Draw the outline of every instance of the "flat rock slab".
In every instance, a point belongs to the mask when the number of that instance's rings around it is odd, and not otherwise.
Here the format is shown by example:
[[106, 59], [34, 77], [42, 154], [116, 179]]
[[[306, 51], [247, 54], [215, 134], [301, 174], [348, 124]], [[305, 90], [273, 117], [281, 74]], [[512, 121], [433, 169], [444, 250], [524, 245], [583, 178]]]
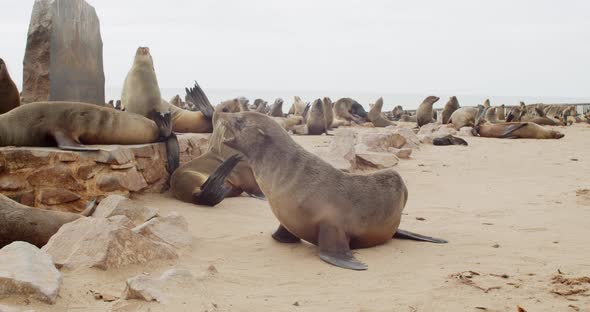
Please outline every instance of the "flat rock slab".
[[158, 210], [154, 208], [150, 208], [142, 205], [121, 195], [110, 195], [101, 200], [92, 216], [100, 218], [108, 218], [113, 216], [122, 215], [130, 219], [135, 225], [139, 225], [157, 216]]
[[116, 216], [108, 219], [102, 218], [81, 218], [73, 222], [63, 225], [42, 249], [52, 256], [54, 262], [58, 267], [72, 270], [80, 268], [96, 268], [104, 270], [120, 268], [130, 264], [144, 263], [155, 260], [177, 259], [177, 253], [169, 246], [149, 239], [132, 231], [133, 224], [126, 216]]
[[[163, 143], [136, 145], [94, 145], [101, 150], [94, 152], [76, 152], [44, 147], [0, 147], [0, 192], [14, 200], [24, 205], [68, 212], [81, 212], [89, 201], [102, 198], [112, 194], [127, 196], [135, 192], [161, 192], [166, 190], [169, 175], [166, 170], [166, 151]], [[210, 134], [178, 134], [181, 164], [185, 163], [201, 155], [207, 148]]]
[[155, 241], [164, 243], [176, 248], [185, 248], [191, 245], [192, 241], [192, 237], [188, 228], [188, 223], [184, 217], [174, 212], [169, 215], [164, 217], [156, 217], [133, 229], [133, 231]]
[[155, 278], [145, 275], [140, 275], [127, 279], [126, 288], [123, 293], [122, 298], [129, 299], [137, 299], [147, 301], [156, 301], [160, 303], [167, 303], [174, 297], [174, 293], [182, 287], [192, 286], [195, 281], [195, 277], [187, 270], [181, 269], [172, 269], [163, 273], [159, 278]]
[[26, 295], [51, 304], [55, 303], [60, 287], [62, 278], [60, 273], [54, 265], [50, 256], [45, 252], [39, 249], [35, 246], [25, 242], [14, 242], [0, 249], [0, 296], [17, 295]]

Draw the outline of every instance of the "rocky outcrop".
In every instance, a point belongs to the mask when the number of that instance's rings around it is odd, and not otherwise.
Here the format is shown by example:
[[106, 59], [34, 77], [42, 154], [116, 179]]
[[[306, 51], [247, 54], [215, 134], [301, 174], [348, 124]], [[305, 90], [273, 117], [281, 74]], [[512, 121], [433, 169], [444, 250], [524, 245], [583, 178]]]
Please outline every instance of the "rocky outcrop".
[[137, 299], [147, 301], [155, 301], [165, 304], [171, 300], [180, 289], [192, 286], [195, 281], [194, 277], [188, 270], [178, 269], [170, 269], [162, 274], [160, 278], [154, 278], [147, 275], [138, 275], [128, 279], [126, 285], [126, 287], [121, 297], [125, 299]]
[[57, 298], [61, 283], [61, 274], [55, 267], [50, 256], [45, 252], [30, 244], [25, 242], [14, 242], [0, 249], [0, 296], [19, 295], [29, 296], [47, 303], [53, 304]]
[[29, 26], [24, 63], [23, 90], [23, 102], [28, 103], [36, 101], [77, 101], [105, 105], [105, 79], [103, 69], [103, 45], [101, 37], [99, 20], [94, 8], [83, 0], [37, 0], [34, 5]]
[[[161, 192], [165, 190], [168, 176], [166, 169], [166, 153], [164, 143], [118, 146], [97, 146], [102, 150], [95, 152], [78, 152], [66, 151], [54, 148], [18, 147], [0, 147], [0, 192], [20, 203], [29, 206], [69, 212], [81, 212], [92, 198], [101, 199], [111, 194], [127, 196], [134, 192]], [[207, 149], [209, 134], [178, 134], [181, 164], [189, 161], [201, 155]]]
[[115, 216], [107, 219], [103, 218], [81, 218], [73, 222], [63, 225], [42, 249], [52, 256], [54, 262], [58, 267], [72, 270], [80, 268], [96, 268], [104, 270], [123, 267], [130, 264], [136, 264], [156, 260], [176, 259], [178, 255], [174, 249], [168, 245], [154, 241], [133, 231], [134, 224], [126, 216]]

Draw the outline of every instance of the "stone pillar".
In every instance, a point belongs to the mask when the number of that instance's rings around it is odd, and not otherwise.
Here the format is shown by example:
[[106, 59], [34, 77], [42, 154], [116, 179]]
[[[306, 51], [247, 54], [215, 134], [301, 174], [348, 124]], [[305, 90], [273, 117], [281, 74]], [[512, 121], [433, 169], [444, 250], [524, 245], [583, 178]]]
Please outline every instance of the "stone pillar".
[[95, 9], [84, 0], [35, 0], [28, 32], [27, 43], [24, 61], [23, 78], [23, 104], [38, 101], [76, 101], [104, 105], [105, 101], [104, 90], [105, 81], [103, 68], [102, 43], [99, 21]]

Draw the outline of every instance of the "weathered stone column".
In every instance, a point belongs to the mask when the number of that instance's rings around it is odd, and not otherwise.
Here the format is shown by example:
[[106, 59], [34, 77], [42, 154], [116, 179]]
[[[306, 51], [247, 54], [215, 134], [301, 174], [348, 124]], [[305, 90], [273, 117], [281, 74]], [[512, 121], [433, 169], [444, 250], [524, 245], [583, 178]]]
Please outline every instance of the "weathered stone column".
[[105, 81], [103, 69], [102, 42], [98, 17], [94, 8], [83, 0], [35, 0], [28, 32], [27, 44], [24, 61], [23, 84], [23, 102], [28, 103], [38, 101], [77, 101], [104, 105], [104, 85]]

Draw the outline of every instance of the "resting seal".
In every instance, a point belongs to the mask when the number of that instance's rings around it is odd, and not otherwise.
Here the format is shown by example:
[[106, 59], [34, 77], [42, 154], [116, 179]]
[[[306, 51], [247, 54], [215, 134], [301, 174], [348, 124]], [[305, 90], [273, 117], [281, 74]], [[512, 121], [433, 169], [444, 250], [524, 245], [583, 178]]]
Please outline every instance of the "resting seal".
[[439, 97], [433, 96], [428, 96], [419, 106], [416, 112], [416, 119], [418, 127], [422, 126], [429, 123], [435, 122], [435, 119], [433, 119], [433, 104], [439, 100]]
[[[172, 159], [179, 159], [179, 147], [176, 135], [173, 132], [173, 123], [172, 119], [171, 108], [179, 109], [162, 100], [156, 76], [152, 58], [148, 47], [139, 47], [136, 52], [133, 64], [125, 79], [121, 99], [123, 108], [128, 112], [138, 114], [153, 120], [157, 124], [165, 128], [170, 130], [167, 137], [166, 146], [168, 154], [172, 156]], [[171, 173], [178, 167], [179, 163], [169, 163], [168, 172]]]
[[396, 124], [384, 118], [382, 114], [383, 99], [381, 96], [375, 103], [368, 113], [367, 118], [370, 122], [372, 122], [375, 127], [385, 127], [393, 125], [395, 126]]
[[519, 138], [538, 139], [559, 139], [565, 136], [561, 133], [560, 132], [548, 129], [531, 122], [510, 122], [493, 124], [488, 122], [484, 117], [485, 110], [481, 110], [474, 128], [475, 133], [482, 137], [501, 138], [515, 139]]
[[400, 237], [442, 243], [447, 241], [427, 237], [399, 230], [402, 214], [408, 195], [407, 187], [400, 175], [394, 169], [387, 169], [364, 175], [350, 174], [336, 169], [317, 156], [307, 151], [295, 142], [288, 133], [267, 116], [249, 112], [235, 114], [219, 113], [216, 118], [225, 125], [227, 134], [224, 144], [233, 148], [244, 154], [254, 173], [255, 178], [268, 200], [274, 214], [280, 222], [280, 226], [272, 237], [280, 242], [293, 243], [302, 239], [319, 246], [319, 255], [321, 259], [331, 264], [347, 269], [364, 270], [367, 266], [355, 259], [350, 249], [376, 246], [387, 242], [395, 235]]
[[443, 109], [442, 114], [442, 124], [448, 124], [452, 114], [458, 109], [460, 108], [458, 101], [456, 97], [457, 96], [451, 96]]
[[364, 109], [361, 104], [354, 100], [350, 98], [341, 98], [334, 103], [333, 111], [334, 113], [334, 122], [332, 122], [338, 126], [343, 125], [350, 125], [353, 121], [356, 123], [362, 123], [367, 116], [367, 113]]
[[20, 106], [20, 95], [16, 86], [16, 85], [11, 78], [8, 72], [5, 62], [0, 58], [0, 114], [3, 114], [19, 106]]

